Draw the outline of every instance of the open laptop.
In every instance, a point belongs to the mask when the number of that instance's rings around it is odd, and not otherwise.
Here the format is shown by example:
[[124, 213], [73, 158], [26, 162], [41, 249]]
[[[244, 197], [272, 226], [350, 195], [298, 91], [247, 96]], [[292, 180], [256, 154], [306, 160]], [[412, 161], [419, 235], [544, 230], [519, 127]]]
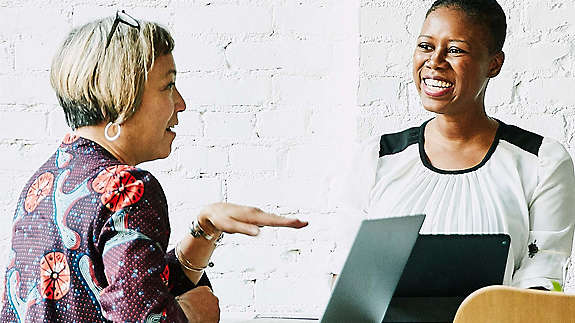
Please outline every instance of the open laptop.
[[[464, 234], [442, 235], [417, 235], [423, 221], [424, 215], [363, 221], [357, 235], [342, 272], [339, 277], [321, 321], [326, 322], [378, 322], [408, 322], [451, 322], [460, 303], [472, 292], [482, 287], [502, 283], [510, 244], [510, 237], [505, 234]], [[310, 323], [318, 319], [273, 318], [268, 316], [247, 321], [256, 323]]]
[[506, 234], [454, 234], [450, 235], [419, 235], [397, 286], [383, 322], [452, 322], [459, 306], [466, 297], [476, 290], [486, 286], [502, 284], [504, 276], [510, 243], [510, 237]]
[[[368, 220], [363, 220], [359, 229], [340, 275], [339, 275], [327, 306], [321, 318], [322, 323], [340, 322], [371, 323], [381, 323], [398, 282], [416, 241], [425, 217], [424, 215], [407, 216]], [[280, 322], [293, 323], [310, 323], [318, 319], [275, 318], [269, 317], [259, 317], [245, 322], [264, 323]]]

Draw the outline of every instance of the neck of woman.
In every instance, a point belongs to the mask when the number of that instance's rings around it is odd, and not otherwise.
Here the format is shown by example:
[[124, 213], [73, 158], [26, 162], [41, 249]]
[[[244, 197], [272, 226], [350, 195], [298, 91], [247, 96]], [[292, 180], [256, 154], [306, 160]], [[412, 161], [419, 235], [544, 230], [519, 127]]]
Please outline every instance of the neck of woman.
[[124, 145], [125, 139], [124, 141], [121, 135], [116, 141], [110, 141], [105, 138], [104, 134], [105, 128], [105, 123], [100, 125], [86, 126], [76, 129], [75, 133], [81, 137], [88, 139], [95, 142], [101, 146], [113, 155], [117, 159], [122, 162], [128, 165], [134, 166], [140, 163], [134, 158], [130, 157], [129, 150], [129, 145]]
[[429, 123], [430, 131], [443, 140], [455, 143], [465, 143], [476, 140], [477, 138], [490, 137], [495, 134], [498, 126], [498, 122], [492, 118], [491, 118], [482, 110], [477, 113], [471, 113], [469, 112], [455, 115], [439, 114]]
[[484, 114], [474, 114], [467, 113], [462, 115], [449, 115], [443, 114], [439, 115], [426, 126], [424, 135], [425, 139], [425, 143], [424, 148], [427, 156], [432, 165], [440, 169], [447, 170], [457, 170], [468, 169], [477, 165], [484, 159], [494, 140], [498, 126], [498, 122]]

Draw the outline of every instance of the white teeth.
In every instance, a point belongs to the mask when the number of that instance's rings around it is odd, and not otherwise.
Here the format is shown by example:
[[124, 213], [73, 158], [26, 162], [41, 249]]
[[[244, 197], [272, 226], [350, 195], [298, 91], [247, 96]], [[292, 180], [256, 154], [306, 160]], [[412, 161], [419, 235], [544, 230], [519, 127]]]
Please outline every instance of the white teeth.
[[445, 88], [449, 88], [449, 87], [453, 86], [453, 84], [448, 82], [439, 80], [431, 79], [424, 79], [425, 84], [428, 86]]

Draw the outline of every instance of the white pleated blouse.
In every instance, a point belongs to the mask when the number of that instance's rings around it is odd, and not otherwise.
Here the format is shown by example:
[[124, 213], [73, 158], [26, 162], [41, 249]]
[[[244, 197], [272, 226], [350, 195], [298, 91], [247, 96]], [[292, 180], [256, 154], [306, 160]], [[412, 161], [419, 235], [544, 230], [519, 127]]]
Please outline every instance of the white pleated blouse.
[[511, 245], [504, 283], [519, 287], [542, 286], [552, 290], [552, 281], [562, 282], [564, 266], [571, 253], [575, 215], [575, 179], [571, 157], [561, 144], [556, 141], [498, 121], [499, 127], [491, 147], [481, 163], [470, 169], [447, 171], [435, 168], [429, 161], [424, 150], [424, 129], [426, 124], [397, 133], [375, 137], [361, 144], [354, 158], [352, 175], [347, 177], [343, 197], [343, 209], [362, 213], [368, 218], [379, 218], [422, 213], [427, 215], [420, 233], [428, 234], [505, 233], [511, 235]]

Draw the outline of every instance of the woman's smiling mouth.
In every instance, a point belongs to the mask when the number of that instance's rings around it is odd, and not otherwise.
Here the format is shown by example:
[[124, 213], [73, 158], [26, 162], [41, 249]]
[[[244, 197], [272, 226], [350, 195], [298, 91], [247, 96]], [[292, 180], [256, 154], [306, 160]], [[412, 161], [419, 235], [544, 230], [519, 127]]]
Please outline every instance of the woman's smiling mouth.
[[454, 88], [454, 84], [450, 82], [443, 80], [431, 78], [422, 78], [421, 87], [425, 94], [431, 97], [439, 97], [444, 96], [452, 92]]

